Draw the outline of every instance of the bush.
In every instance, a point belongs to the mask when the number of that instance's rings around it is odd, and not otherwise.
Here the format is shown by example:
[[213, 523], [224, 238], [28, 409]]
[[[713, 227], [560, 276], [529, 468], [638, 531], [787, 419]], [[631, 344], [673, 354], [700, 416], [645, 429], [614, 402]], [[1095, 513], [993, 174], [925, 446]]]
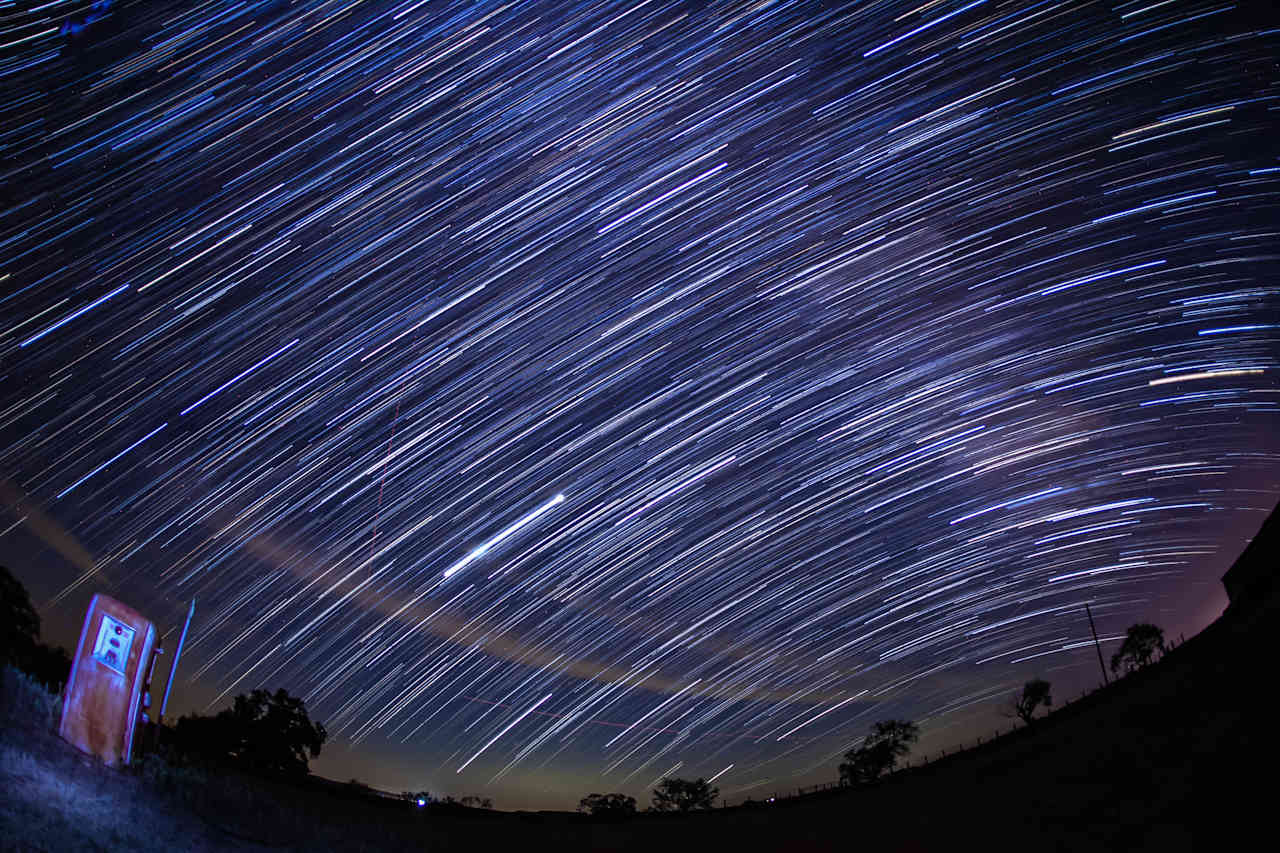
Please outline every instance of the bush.
[[208, 774], [200, 768], [171, 763], [158, 753], [146, 753], [135, 757], [128, 768], [149, 784], [169, 795], [185, 802], [195, 802], [200, 800], [202, 794], [209, 784]]
[[0, 715], [7, 721], [12, 721], [16, 727], [30, 727], [52, 731], [59, 726], [62, 706], [62, 691], [51, 691], [36, 678], [12, 665], [5, 665], [3, 671], [0, 692]]

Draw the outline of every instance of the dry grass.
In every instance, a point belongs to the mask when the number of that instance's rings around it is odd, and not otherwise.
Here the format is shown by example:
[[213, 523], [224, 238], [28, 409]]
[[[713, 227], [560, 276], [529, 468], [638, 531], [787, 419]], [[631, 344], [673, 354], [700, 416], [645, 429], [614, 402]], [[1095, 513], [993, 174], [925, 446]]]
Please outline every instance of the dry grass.
[[171, 806], [155, 792], [172, 780], [113, 770], [77, 752], [55, 735], [62, 700], [16, 670], [6, 667], [0, 679], [0, 788], [6, 795], [0, 799], [0, 845], [4, 850], [64, 852], [93, 851], [253, 850], [257, 847], [236, 845]]

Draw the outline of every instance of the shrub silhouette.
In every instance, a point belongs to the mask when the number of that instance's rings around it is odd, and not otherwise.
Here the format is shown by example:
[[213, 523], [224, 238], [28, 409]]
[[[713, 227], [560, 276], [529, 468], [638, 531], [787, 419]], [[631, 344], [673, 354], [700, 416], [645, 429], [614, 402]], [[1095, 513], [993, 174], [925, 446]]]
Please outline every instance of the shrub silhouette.
[[581, 800], [577, 811], [599, 817], [619, 818], [633, 815], [637, 812], [636, 798], [619, 793], [600, 794], [594, 792]]
[[911, 744], [919, 739], [919, 728], [914, 722], [893, 720], [878, 721], [861, 746], [845, 753], [845, 761], [839, 765], [841, 783], [846, 785], [865, 784], [874, 781], [884, 774], [895, 769], [898, 759], [909, 753]]
[[261, 689], [235, 697], [232, 707], [212, 716], [190, 715], [180, 718], [173, 732], [174, 745], [181, 756], [189, 760], [229, 763], [254, 773], [297, 776], [309, 773], [308, 758], [317, 758], [328, 735], [322, 724], [310, 721], [302, 699], [291, 696], [281, 688], [273, 694]]
[[677, 778], [664, 778], [653, 792], [651, 810], [659, 812], [678, 812], [685, 813], [690, 811], [711, 809], [719, 792], [718, 788], [712, 786], [705, 779], [689, 780]]
[[1052, 707], [1051, 685], [1047, 680], [1037, 678], [1025, 683], [1021, 695], [1013, 699], [1012, 706], [1012, 715], [1022, 720], [1025, 724], [1030, 725], [1034, 717], [1035, 712], [1041, 705], [1047, 709]]
[[1112, 657], [1110, 663], [1113, 673], [1119, 673], [1123, 667], [1124, 674], [1129, 674], [1150, 664], [1166, 651], [1162, 628], [1148, 623], [1138, 623], [1127, 628], [1126, 636], [1121, 646]]

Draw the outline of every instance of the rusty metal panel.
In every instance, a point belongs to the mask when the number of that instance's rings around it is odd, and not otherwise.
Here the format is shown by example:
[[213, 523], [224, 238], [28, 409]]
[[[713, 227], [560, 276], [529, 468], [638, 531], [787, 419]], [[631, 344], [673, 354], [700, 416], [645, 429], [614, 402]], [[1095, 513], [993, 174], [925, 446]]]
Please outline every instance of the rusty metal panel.
[[59, 733], [66, 740], [84, 752], [94, 755], [110, 766], [129, 763], [145, 680], [156, 638], [154, 625], [135, 610], [108, 596], [95, 594], [86, 616], [67, 685]]

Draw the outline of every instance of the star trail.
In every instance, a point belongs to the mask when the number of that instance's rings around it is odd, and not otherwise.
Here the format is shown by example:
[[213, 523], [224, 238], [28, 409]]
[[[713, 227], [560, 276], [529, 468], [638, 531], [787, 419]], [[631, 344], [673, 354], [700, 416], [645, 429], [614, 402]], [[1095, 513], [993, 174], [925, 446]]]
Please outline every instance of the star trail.
[[39, 577], [55, 610], [99, 589], [146, 607], [166, 626], [200, 601], [179, 684], [217, 704], [255, 687], [288, 686], [332, 733], [319, 767], [391, 788], [495, 793], [499, 806], [569, 807], [591, 790], [639, 796], [665, 773], [712, 777], [729, 800], [834, 778], [836, 763], [877, 718], [917, 719], [926, 752], [999, 725], [994, 707], [1034, 674], [1078, 690], [1098, 680], [1085, 603], [1108, 644], [1136, 620], [1183, 626], [1280, 494], [1280, 146], [1280, 31], [1242, 4], [1207, 0], [759, 3], [103, 2], [0, 3], [0, 466], [7, 514], [0, 551], [24, 581]]

